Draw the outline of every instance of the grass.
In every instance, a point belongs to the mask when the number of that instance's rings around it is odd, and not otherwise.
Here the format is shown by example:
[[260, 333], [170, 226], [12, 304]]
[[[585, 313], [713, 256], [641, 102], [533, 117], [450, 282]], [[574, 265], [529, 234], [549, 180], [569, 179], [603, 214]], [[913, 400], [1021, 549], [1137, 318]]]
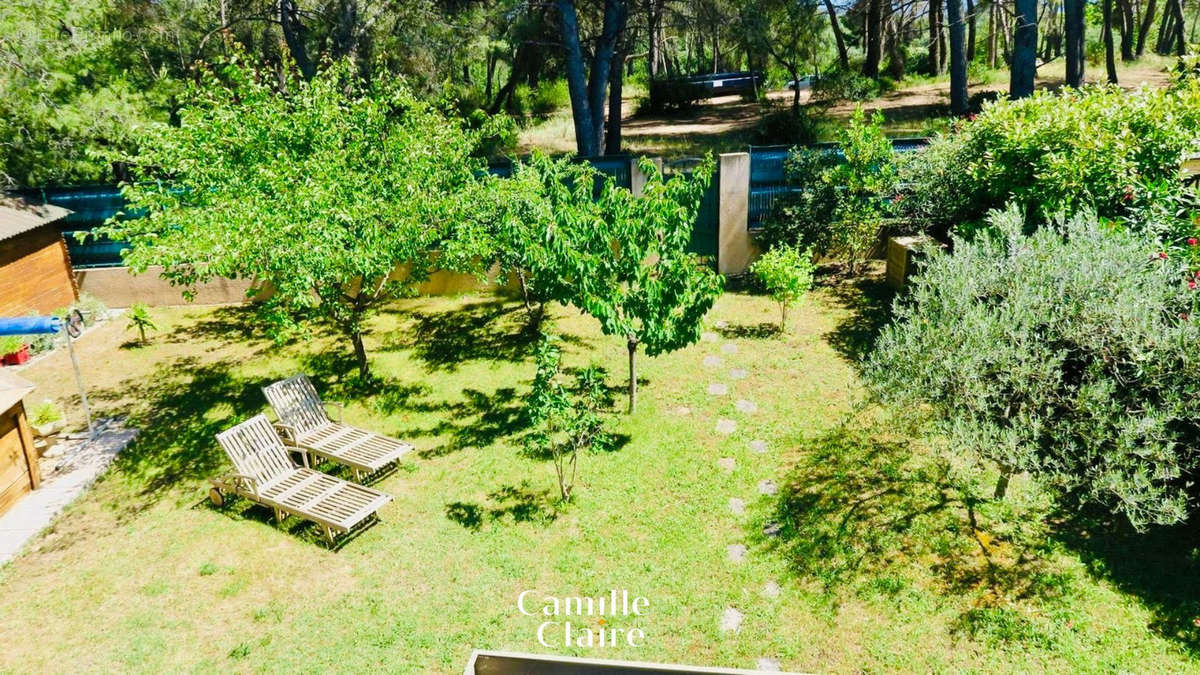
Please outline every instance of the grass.
[[[325, 333], [281, 347], [260, 336], [244, 308], [153, 310], [161, 330], [144, 346], [121, 346], [129, 337], [111, 322], [78, 344], [94, 404], [103, 414], [124, 413], [145, 430], [102, 480], [23, 555], [0, 572], [0, 670], [374, 670], [458, 673], [473, 647], [744, 667], [774, 655], [790, 670], [1053, 670], [1184, 670], [1196, 667], [1196, 633], [1180, 632], [1196, 582], [1173, 593], [1150, 577], [1182, 573], [1180, 553], [1162, 548], [1160, 566], [1131, 571], [1121, 552], [1143, 540], [1066, 539], [1048, 555], [1054, 582], [1036, 595], [993, 601], [990, 589], [964, 575], [952, 585], [934, 555], [910, 544], [932, 530], [962, 526], [954, 511], [933, 509], [910, 529], [889, 523], [890, 547], [832, 577], [805, 540], [812, 532], [837, 553], [835, 518], [888, 475], [885, 461], [855, 463], [871, 442], [833, 442], [860, 395], [854, 368], [886, 314], [887, 294], [877, 279], [855, 283], [826, 283], [805, 302], [786, 337], [770, 334], [777, 308], [765, 298], [729, 292], [707, 319], [738, 352], [725, 355], [714, 341], [639, 363], [643, 382], [637, 415], [610, 417], [623, 442], [615, 451], [584, 456], [574, 503], [555, 504], [552, 465], [522, 455], [520, 403], [534, 372], [519, 305], [483, 295], [399, 302], [375, 321], [368, 346], [380, 385], [356, 386], [344, 346]], [[226, 467], [211, 435], [264, 407], [259, 386], [301, 369], [310, 373], [327, 399], [347, 401], [347, 421], [413, 440], [420, 450], [377, 486], [397, 497], [377, 524], [333, 551], [319, 545], [313, 528], [292, 520], [277, 528], [265, 510], [239, 501], [219, 510], [205, 502], [206, 479]], [[616, 588], [650, 599], [643, 619], [611, 618], [608, 627], [645, 629], [641, 648], [544, 648], [535, 641], [540, 618], [519, 614], [516, 596], [525, 589], [552, 596], [596, 596]], [[585, 317], [560, 310], [554, 324], [568, 337], [564, 365], [602, 364], [620, 388], [624, 351]], [[57, 353], [25, 372], [45, 397], [71, 399], [67, 357]], [[718, 619], [729, 605], [746, 614], [740, 633], [720, 633]], [[741, 541], [751, 546], [747, 563], [726, 563], [726, 546]], [[925, 507], [924, 490], [887, 508], [887, 513]], [[783, 485], [779, 497], [758, 496], [756, 484], [767, 477]], [[718, 416], [738, 420], [739, 430], [725, 438], [713, 430]], [[777, 519], [786, 525], [778, 540], [762, 536], [762, 526]], [[784, 588], [779, 599], [764, 598], [760, 589], [773, 578]], [[705, 387], [716, 380], [730, 384], [730, 396], [708, 396]], [[759, 404], [756, 414], [738, 413], [733, 401], [745, 397]], [[732, 516], [728, 499], [746, 499], [748, 515]], [[720, 456], [737, 460], [731, 475], [716, 468]], [[704, 368], [702, 358], [716, 354], [725, 361], [719, 369]], [[748, 442], [768, 440], [770, 453], [750, 452]], [[750, 370], [743, 381], [726, 377], [732, 366]], [[854, 527], [879, 525], [854, 516]]]

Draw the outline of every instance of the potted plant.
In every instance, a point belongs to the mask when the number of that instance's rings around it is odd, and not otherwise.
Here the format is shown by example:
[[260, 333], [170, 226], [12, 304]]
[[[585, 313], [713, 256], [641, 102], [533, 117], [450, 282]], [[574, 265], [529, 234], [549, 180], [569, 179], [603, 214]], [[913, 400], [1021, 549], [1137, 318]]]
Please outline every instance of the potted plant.
[[0, 352], [3, 364], [7, 366], [14, 365], [20, 365], [26, 363], [30, 357], [29, 347], [20, 336], [4, 336], [0, 338]]
[[45, 399], [42, 403], [34, 407], [30, 414], [29, 421], [36, 435], [43, 438], [54, 435], [62, 430], [65, 424], [64, 414], [61, 408], [50, 399]]

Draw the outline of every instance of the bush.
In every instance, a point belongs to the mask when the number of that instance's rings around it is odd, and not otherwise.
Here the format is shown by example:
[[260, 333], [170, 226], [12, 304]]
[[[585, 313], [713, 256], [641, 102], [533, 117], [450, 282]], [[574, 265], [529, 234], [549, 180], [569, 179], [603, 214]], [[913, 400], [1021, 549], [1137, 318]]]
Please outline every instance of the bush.
[[30, 414], [29, 420], [31, 424], [38, 427], [60, 421], [64, 418], [63, 410], [55, 402], [50, 399], [45, 399], [42, 403], [34, 406]]
[[531, 96], [529, 102], [530, 113], [536, 118], [543, 119], [569, 104], [569, 93], [566, 81], [560, 79], [541, 83]]
[[999, 471], [994, 496], [1003, 498], [1009, 477], [1024, 471], [1062, 501], [1099, 504], [1128, 519], [1135, 528], [1183, 521], [1189, 514], [1188, 486], [1200, 465], [1200, 358], [1196, 292], [1184, 283], [1184, 262], [1161, 252], [1146, 234], [1107, 227], [1089, 213], [1023, 234], [1025, 222], [1016, 208], [992, 216], [989, 229], [972, 241], [955, 237], [953, 254], [932, 252], [909, 294], [895, 305], [895, 322], [884, 329], [864, 370], [872, 391], [938, 437], [950, 456], [980, 472]]
[[863, 102], [877, 98], [882, 92], [883, 88], [879, 80], [867, 77], [854, 70], [835, 70], [821, 76], [817, 81], [813, 83], [811, 96], [813, 101], [831, 103], [842, 101]]
[[845, 260], [852, 275], [874, 245], [884, 217], [889, 209], [886, 199], [895, 193], [897, 173], [893, 147], [882, 131], [883, 117], [877, 113], [868, 121], [860, 107], [839, 135], [840, 162], [836, 156], [809, 150], [795, 150], [786, 161], [785, 166], [788, 182], [797, 188], [778, 199], [760, 237], [769, 246], [786, 245], [812, 249], [819, 254], [835, 256]]
[[[957, 132], [937, 138], [927, 150], [929, 160], [912, 163], [901, 181], [909, 185], [912, 199], [905, 202], [920, 215], [948, 224], [981, 221], [989, 210], [1001, 208], [1011, 200], [1017, 203], [1031, 224], [1085, 208], [1096, 210], [1099, 216], [1157, 228], [1155, 234], [1179, 237], [1183, 231], [1192, 232], [1190, 218], [1177, 216], [1171, 204], [1184, 189], [1178, 178], [1181, 155], [1200, 138], [1200, 86], [1188, 79], [1166, 90], [1140, 90], [1129, 94], [1115, 87], [1091, 87], [1055, 95], [1043, 91], [1017, 101], [1002, 100], [986, 106], [973, 121], [959, 125]], [[946, 189], [949, 180], [957, 189]]]
[[752, 265], [750, 270], [760, 282], [766, 291], [778, 305], [781, 313], [780, 324], [780, 332], [786, 331], [788, 308], [797, 305], [811, 288], [813, 283], [813, 268], [811, 250], [802, 250], [788, 246], [780, 246], [768, 250]]
[[818, 118], [802, 106], [798, 112], [789, 107], [782, 109], [765, 106], [764, 113], [757, 123], [754, 133], [755, 142], [759, 144], [773, 144], [802, 145], [816, 142], [818, 127]]

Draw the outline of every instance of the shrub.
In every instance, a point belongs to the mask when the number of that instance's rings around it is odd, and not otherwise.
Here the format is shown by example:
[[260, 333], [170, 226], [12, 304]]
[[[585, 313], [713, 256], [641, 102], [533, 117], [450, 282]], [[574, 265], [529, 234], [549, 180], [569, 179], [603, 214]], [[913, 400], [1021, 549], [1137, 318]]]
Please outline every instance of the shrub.
[[64, 416], [62, 409], [53, 401], [46, 398], [43, 402], [37, 405], [32, 409], [29, 420], [32, 425], [37, 426], [42, 426], [63, 420]]
[[879, 81], [865, 76], [855, 70], [835, 70], [821, 76], [813, 83], [811, 95], [813, 101], [828, 103], [843, 101], [864, 102], [878, 97], [882, 92], [882, 87]]
[[127, 325], [127, 330], [135, 330], [138, 334], [140, 343], [144, 344], [147, 340], [147, 332], [159, 330], [157, 326], [150, 315], [148, 307], [143, 303], [136, 303], [130, 307], [129, 314], [129, 322]]
[[26, 343], [22, 336], [11, 336], [0, 336], [0, 356], [5, 356], [16, 352], [22, 349]]
[[525, 413], [532, 429], [525, 440], [527, 452], [535, 456], [550, 456], [554, 462], [561, 498], [564, 502], [570, 499], [577, 473], [579, 452], [591, 449], [603, 450], [613, 442], [599, 409], [606, 403], [607, 395], [603, 382], [605, 373], [598, 367], [589, 367], [576, 374], [575, 388], [569, 390], [561, 381], [561, 353], [556, 336], [543, 336], [537, 347], [535, 356], [537, 370]]
[[874, 245], [883, 220], [889, 209], [886, 199], [896, 191], [897, 172], [892, 145], [882, 132], [883, 117], [877, 113], [868, 121], [861, 108], [855, 112], [847, 126], [838, 133], [842, 162], [835, 156], [823, 156], [811, 150], [792, 152], [785, 165], [788, 181], [797, 189], [778, 199], [762, 235], [768, 246], [782, 244], [814, 249], [818, 254], [831, 255], [844, 259], [852, 275]]
[[817, 139], [818, 118], [810, 113], [807, 108], [802, 108], [797, 112], [790, 108], [780, 109], [766, 107], [756, 126], [754, 134], [755, 142], [761, 144], [777, 144], [800, 145], [812, 143]]
[[[1181, 154], [1200, 140], [1200, 86], [1186, 78], [1167, 90], [1140, 90], [1129, 94], [1115, 87], [1072, 88], [1059, 95], [1043, 92], [1015, 101], [1002, 100], [986, 106], [973, 121], [959, 125], [957, 132], [936, 139], [928, 149], [930, 160], [911, 164], [901, 181], [910, 186], [911, 198], [905, 203], [944, 224], [982, 220], [987, 212], [1014, 200], [1031, 224], [1088, 207], [1101, 216], [1159, 228], [1155, 233], [1175, 237], [1192, 228], [1187, 218], [1179, 218], [1168, 206], [1183, 189], [1178, 178]], [[951, 178], [956, 189], [947, 189], [947, 175], [958, 174]]]
[[567, 85], [565, 80], [560, 79], [541, 83], [531, 96], [529, 102], [530, 113], [537, 118], [545, 118], [569, 104], [569, 94]]
[[811, 251], [788, 246], [780, 246], [768, 250], [751, 266], [751, 271], [780, 308], [780, 332], [787, 331], [788, 308], [797, 305], [813, 285], [813, 268]]
[[981, 472], [999, 470], [994, 496], [1002, 499], [1010, 476], [1024, 471], [1063, 501], [1100, 504], [1127, 518], [1134, 527], [1183, 521], [1189, 513], [1187, 486], [1198, 467], [1197, 443], [1200, 439], [1200, 324], [1196, 321], [1197, 296], [1183, 281], [1183, 263], [1164, 253], [1144, 233], [1106, 227], [1090, 212], [1023, 235], [1024, 220], [1015, 208], [992, 216], [989, 229], [973, 240], [955, 237], [953, 254], [932, 252], [908, 296], [895, 304], [895, 322], [883, 330], [864, 371], [873, 391], [939, 437], [950, 455]]

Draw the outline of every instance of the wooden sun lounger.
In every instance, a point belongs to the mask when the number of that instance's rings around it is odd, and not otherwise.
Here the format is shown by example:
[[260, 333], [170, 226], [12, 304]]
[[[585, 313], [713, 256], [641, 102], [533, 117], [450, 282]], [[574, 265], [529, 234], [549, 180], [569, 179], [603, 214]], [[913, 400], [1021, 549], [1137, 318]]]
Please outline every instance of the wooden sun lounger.
[[276, 382], [263, 388], [264, 394], [279, 419], [277, 426], [285, 442], [318, 458], [323, 458], [349, 467], [359, 482], [397, 461], [405, 454], [413, 449], [414, 445], [342, 423], [340, 405], [337, 422], [329, 418], [324, 404], [307, 376], [299, 374], [290, 378]]
[[326, 538], [332, 545], [336, 534], [346, 533], [368, 519], [392, 499], [390, 495], [307, 468], [307, 456], [304, 467], [297, 467], [289, 455], [288, 450], [267, 418], [261, 414], [216, 435], [217, 439], [234, 465], [237, 473], [215, 479], [210, 498], [218, 505], [223, 503], [223, 491], [231, 492], [272, 508], [279, 522], [289, 514], [317, 523], [322, 527]]

